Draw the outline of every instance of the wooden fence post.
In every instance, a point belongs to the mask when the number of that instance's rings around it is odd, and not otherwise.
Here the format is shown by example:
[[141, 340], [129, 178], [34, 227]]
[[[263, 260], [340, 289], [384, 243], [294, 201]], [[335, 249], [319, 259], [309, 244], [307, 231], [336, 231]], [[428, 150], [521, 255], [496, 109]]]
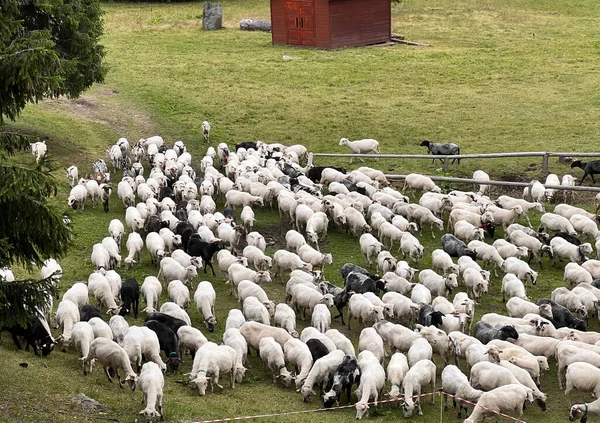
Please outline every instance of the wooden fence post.
[[543, 157], [542, 169], [543, 175], [547, 176], [548, 174], [548, 168], [549, 156], [547, 152], [546, 152]]

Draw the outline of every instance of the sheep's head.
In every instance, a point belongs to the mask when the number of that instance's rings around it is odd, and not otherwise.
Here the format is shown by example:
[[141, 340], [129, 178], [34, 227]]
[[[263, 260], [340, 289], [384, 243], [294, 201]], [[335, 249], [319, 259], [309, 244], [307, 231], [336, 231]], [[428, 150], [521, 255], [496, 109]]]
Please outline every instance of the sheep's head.
[[209, 332], [214, 332], [214, 329], [217, 323], [215, 316], [209, 316], [208, 318], [204, 319], [204, 322]]
[[569, 421], [573, 421], [577, 420], [581, 418], [581, 422], [585, 423], [587, 419], [587, 413], [588, 405], [586, 404], [576, 404], [571, 407], [569, 417]]
[[359, 402], [360, 403], [356, 403], [355, 407], [357, 411], [356, 416], [356, 420], [361, 420], [364, 416], [368, 416], [369, 407], [367, 403], [363, 403]]

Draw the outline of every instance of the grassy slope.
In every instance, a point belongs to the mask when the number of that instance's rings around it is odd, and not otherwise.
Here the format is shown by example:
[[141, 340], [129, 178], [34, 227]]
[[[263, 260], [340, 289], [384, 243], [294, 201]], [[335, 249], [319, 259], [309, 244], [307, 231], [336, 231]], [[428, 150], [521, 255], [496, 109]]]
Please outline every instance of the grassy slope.
[[[96, 87], [77, 101], [52, 101], [28, 108], [16, 125], [49, 137], [50, 153], [64, 167], [74, 163], [84, 169], [121, 135], [133, 140], [160, 132], [169, 143], [182, 138], [194, 154], [204, 152], [199, 123], [206, 118], [213, 126], [213, 143], [259, 140], [306, 144], [311, 151], [343, 152], [336, 142], [341, 136], [378, 138], [384, 152], [424, 152], [417, 144], [423, 138], [460, 143], [463, 152], [522, 151], [593, 151], [598, 140], [596, 70], [599, 6], [596, 2], [511, 1], [409, 1], [394, 8], [394, 33], [432, 44], [433, 48], [391, 47], [325, 51], [270, 46], [270, 34], [238, 32], [235, 28], [241, 18], [268, 18], [268, 1], [224, 1], [226, 30], [210, 33], [200, 31], [202, 4], [107, 4], [105, 45], [111, 70], [105, 85]], [[118, 419], [127, 422], [135, 420], [141, 397], [109, 385], [99, 369], [84, 379], [74, 353], [53, 353], [44, 365], [30, 353], [16, 352], [6, 335], [0, 346], [0, 363], [5, 377], [0, 378], [0, 421], [47, 421], [49, 413], [54, 421]], [[255, 358], [244, 385], [200, 398], [167, 376], [165, 407], [169, 422], [318, 408], [316, 400], [305, 406], [293, 392], [271, 388]], [[101, 240], [110, 219], [124, 216], [116, 200], [109, 216], [96, 209], [74, 217], [76, 242], [63, 262], [65, 285], [86, 279], [92, 269], [89, 259], [92, 244]], [[537, 158], [496, 162], [466, 162], [452, 169], [452, 174], [467, 175], [480, 166], [496, 177], [540, 178]], [[327, 269], [328, 279], [340, 283], [337, 269], [347, 261], [362, 263], [355, 241], [333, 231], [322, 249], [334, 252], [334, 265]], [[556, 385], [554, 366], [542, 385], [551, 398], [546, 415], [531, 407], [526, 412], [527, 421], [561, 422], [566, 416], [566, 404]], [[111, 407], [108, 415], [87, 417], [69, 404], [69, 398], [81, 391]], [[529, 290], [531, 297], [548, 296], [552, 286], [559, 285], [562, 271], [545, 265], [538, 286]], [[271, 211], [260, 214], [259, 229], [272, 236], [277, 247], [286, 228]], [[399, 173], [416, 170], [432, 173], [438, 171], [417, 161], [380, 161], [371, 165]], [[217, 318], [223, 324], [228, 309], [235, 306], [220, 278], [207, 277], [218, 289]], [[494, 279], [491, 293], [477, 313], [503, 310], [498, 294], [499, 279]], [[341, 421], [354, 415], [350, 410], [311, 416], [316, 421]], [[130, 274], [140, 279], [157, 273], [144, 255], [143, 265]], [[62, 184], [56, 204], [62, 209], [68, 190], [62, 170], [55, 172]], [[275, 300], [282, 300], [283, 285], [273, 284], [266, 289]], [[377, 415], [384, 420], [398, 419], [398, 413], [385, 406]], [[425, 249], [432, 252], [439, 242], [424, 236]], [[563, 175], [569, 169], [553, 162], [550, 170]], [[427, 409], [421, 421], [429, 421], [438, 409]], [[198, 312], [190, 310], [194, 323], [200, 323]], [[26, 361], [31, 365], [25, 370], [16, 364]], [[221, 331], [208, 337], [219, 341]], [[455, 418], [450, 412], [443, 416], [448, 421]], [[295, 57], [284, 63], [282, 55]], [[190, 371], [189, 359], [182, 371]]]

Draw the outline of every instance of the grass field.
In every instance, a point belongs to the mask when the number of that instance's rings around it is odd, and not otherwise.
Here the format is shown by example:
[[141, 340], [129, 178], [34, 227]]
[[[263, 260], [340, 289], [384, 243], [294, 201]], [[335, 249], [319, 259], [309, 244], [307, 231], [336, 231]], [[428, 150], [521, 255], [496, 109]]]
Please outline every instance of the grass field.
[[[110, 72], [105, 83], [94, 87], [77, 100], [59, 99], [28, 107], [14, 127], [48, 138], [49, 154], [57, 164], [55, 175], [61, 184], [55, 207], [63, 210], [69, 190], [63, 169], [74, 163], [86, 172], [96, 158], [105, 157], [104, 149], [122, 136], [134, 141], [159, 133], [170, 144], [181, 138], [196, 158], [206, 150], [199, 123], [210, 120], [212, 144], [259, 140], [289, 144], [302, 143], [315, 152], [346, 152], [338, 145], [339, 137], [379, 139], [383, 153], [425, 153], [418, 143], [423, 139], [458, 143], [464, 153], [519, 151], [595, 151], [600, 139], [598, 128], [598, 70], [600, 3], [590, 0], [559, 2], [547, 0], [462, 0], [407, 0], [393, 7], [393, 32], [414, 41], [430, 43], [433, 47], [374, 47], [328, 51], [272, 46], [270, 34], [237, 31], [241, 18], [269, 18], [268, 0], [223, 0], [226, 29], [212, 33], [201, 31], [202, 3], [164, 4], [105, 4], [105, 44]], [[56, 351], [43, 361], [26, 352], [16, 350], [6, 334], [0, 344], [0, 422], [137, 421], [142, 396], [109, 384], [99, 368], [85, 378], [75, 354]], [[179, 422], [320, 408], [316, 399], [305, 405], [298, 394], [272, 385], [254, 354], [243, 385], [202, 397], [179, 383], [183, 375], [166, 375], [165, 408], [167, 422]], [[61, 263], [65, 272], [63, 289], [74, 281], [85, 280], [93, 269], [89, 259], [92, 245], [107, 235], [108, 222], [125, 214], [115, 197], [108, 215], [98, 208], [74, 216], [75, 243]], [[523, 180], [541, 177], [541, 160], [525, 158], [493, 161], [466, 161], [450, 168], [451, 175], [470, 176], [476, 168], [484, 169], [495, 179]], [[554, 364], [542, 381], [542, 390], [549, 394], [548, 409], [544, 414], [536, 406], [526, 408], [525, 421], [557, 423], [568, 418], [568, 406], [557, 385]], [[321, 249], [334, 254], [334, 264], [326, 269], [327, 279], [341, 285], [338, 269], [346, 262], [362, 263], [357, 240], [332, 230]], [[441, 175], [439, 167], [423, 161], [367, 160], [367, 164], [394, 173], [421, 172]], [[220, 276], [200, 275], [216, 285], [219, 328], [207, 338], [219, 343], [228, 309], [236, 306]], [[279, 248], [287, 227], [272, 210], [259, 211], [257, 229], [273, 240], [270, 253]], [[553, 288], [562, 284], [562, 265], [553, 268], [546, 257], [537, 286], [528, 288], [531, 298], [548, 296]], [[79, 391], [109, 406], [107, 415], [87, 415], [69, 402]], [[326, 413], [264, 419], [270, 421], [293, 421], [309, 418], [315, 421], [340, 422], [355, 418], [353, 409]], [[503, 311], [499, 291], [500, 278], [494, 278], [490, 294], [476, 312]], [[142, 279], [158, 272], [145, 254], [142, 265], [121, 275]], [[424, 406], [424, 416], [412, 418], [418, 423], [440, 420], [439, 400], [434, 407]], [[377, 420], [392, 421], [403, 417], [394, 407], [384, 406], [374, 413]], [[274, 300], [283, 301], [284, 286], [274, 282], [265, 289]], [[422, 239], [428, 253], [439, 246], [439, 238], [431, 239], [425, 230]], [[567, 166], [551, 160], [550, 171], [561, 175], [571, 171]], [[346, 331], [336, 322], [332, 325], [357, 340], [359, 330]], [[201, 324], [199, 313], [190, 306], [190, 314], [195, 325]], [[454, 411], [443, 412], [443, 421], [456, 421]], [[31, 154], [15, 159], [31, 163]], [[190, 371], [190, 359], [182, 367], [182, 373]], [[347, 165], [346, 159], [325, 162]], [[282, 61], [282, 55], [293, 56], [293, 61]], [[419, 267], [426, 268], [430, 260], [424, 259]], [[532, 215], [534, 225], [539, 222], [539, 214]], [[141, 324], [143, 317], [129, 324]]]

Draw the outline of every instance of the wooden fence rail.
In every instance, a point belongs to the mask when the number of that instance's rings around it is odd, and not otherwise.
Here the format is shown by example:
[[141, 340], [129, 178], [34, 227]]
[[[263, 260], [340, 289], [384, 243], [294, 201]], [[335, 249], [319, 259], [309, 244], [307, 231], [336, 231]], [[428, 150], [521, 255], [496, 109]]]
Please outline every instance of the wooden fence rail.
[[314, 164], [314, 157], [337, 157], [360, 158], [371, 158], [394, 159], [400, 158], [407, 159], [441, 159], [444, 163], [444, 171], [448, 171], [451, 160], [458, 159], [473, 159], [504, 158], [515, 157], [519, 158], [524, 157], [542, 157], [542, 171], [544, 175], [548, 174], [549, 157], [600, 157], [600, 153], [558, 152], [509, 152], [507, 153], [490, 153], [472, 154], [450, 155], [412, 154], [358, 154], [336, 153], [309, 153], [308, 158], [308, 163]]

